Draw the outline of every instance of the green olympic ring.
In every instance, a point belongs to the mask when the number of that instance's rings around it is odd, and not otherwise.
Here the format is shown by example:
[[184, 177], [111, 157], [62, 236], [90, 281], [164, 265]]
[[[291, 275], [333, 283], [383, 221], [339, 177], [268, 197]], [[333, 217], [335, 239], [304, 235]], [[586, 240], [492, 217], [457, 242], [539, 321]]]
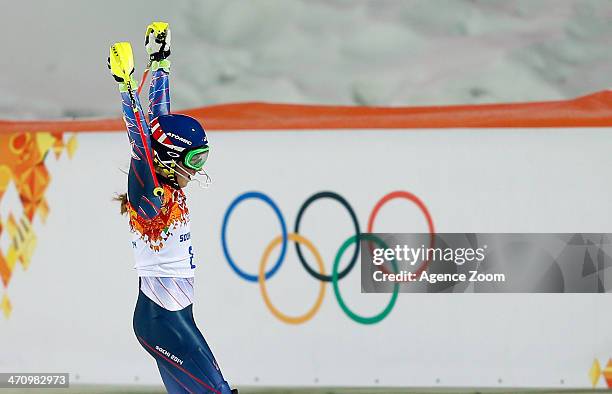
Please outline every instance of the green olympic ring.
[[[361, 324], [376, 324], [385, 318], [392, 310], [397, 300], [399, 293], [399, 284], [395, 282], [392, 295], [386, 307], [379, 313], [370, 317], [358, 315], [349, 308], [344, 301], [340, 293], [338, 281], [339, 281], [339, 275], [338, 271], [340, 262], [343, 255], [347, 248], [352, 244], [362, 240], [368, 240], [373, 241], [381, 247], [388, 249], [388, 246], [379, 238], [372, 234], [367, 234], [351, 235], [341, 246], [336, 255], [332, 270], [332, 282], [335, 296], [339, 305], [345, 314], [354, 321]], [[397, 264], [395, 259], [391, 261], [395, 272], [398, 272]]]

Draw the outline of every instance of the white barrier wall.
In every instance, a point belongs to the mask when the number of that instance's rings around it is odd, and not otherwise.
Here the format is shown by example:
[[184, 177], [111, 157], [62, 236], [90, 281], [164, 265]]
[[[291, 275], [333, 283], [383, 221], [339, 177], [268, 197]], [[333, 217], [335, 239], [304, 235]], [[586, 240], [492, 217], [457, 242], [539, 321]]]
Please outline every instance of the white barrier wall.
[[[328, 283], [321, 310], [308, 322], [295, 326], [277, 320], [264, 305], [257, 283], [248, 282], [233, 272], [223, 254], [220, 241], [223, 216], [231, 201], [245, 191], [258, 190], [270, 196], [279, 206], [289, 231], [293, 231], [297, 210], [310, 195], [328, 189], [344, 196], [357, 214], [363, 232], [374, 203], [390, 191], [405, 190], [417, 195], [427, 206], [438, 232], [612, 232], [612, 183], [610, 179], [612, 137], [606, 129], [513, 129], [479, 130], [312, 131], [211, 133], [212, 150], [208, 168], [215, 184], [208, 190], [188, 188], [196, 263], [196, 320], [216, 355], [227, 379], [234, 384], [272, 385], [491, 386], [590, 386], [587, 374], [595, 357], [605, 364], [612, 353], [610, 294], [401, 294], [392, 312], [378, 324], [365, 326], [352, 321], [341, 310]], [[0, 317], [0, 372], [70, 372], [74, 383], [161, 383], [153, 359], [138, 345], [130, 325], [137, 292], [137, 278], [133, 271], [127, 219], [120, 214], [112, 193], [125, 191], [129, 146], [123, 133], [78, 134], [79, 146], [73, 159], [46, 157], [52, 180], [46, 195], [51, 210], [46, 223], [33, 222], [39, 240], [28, 271], [16, 266], [7, 293], [13, 308], [9, 318]], [[264, 248], [281, 230], [273, 211], [260, 201], [248, 200], [239, 205], [232, 215], [227, 234], [230, 251], [241, 269], [256, 275]], [[289, 243], [283, 266], [266, 284], [273, 302], [281, 311], [294, 315], [306, 312], [315, 301], [319, 284], [298, 262], [294, 245]], [[354, 232], [348, 213], [336, 202], [320, 199], [305, 214], [299, 233], [310, 239], [322, 255], [328, 272], [339, 245]], [[383, 232], [426, 232], [428, 226], [418, 207], [405, 200], [393, 200], [380, 211], [375, 230]], [[341, 291], [351, 309], [366, 315], [381, 311], [390, 295], [361, 294], [358, 265], [340, 284]], [[0, 215], [20, 209], [16, 193], [10, 186], [0, 203]], [[271, 267], [279, 253], [277, 248], [267, 266]]]

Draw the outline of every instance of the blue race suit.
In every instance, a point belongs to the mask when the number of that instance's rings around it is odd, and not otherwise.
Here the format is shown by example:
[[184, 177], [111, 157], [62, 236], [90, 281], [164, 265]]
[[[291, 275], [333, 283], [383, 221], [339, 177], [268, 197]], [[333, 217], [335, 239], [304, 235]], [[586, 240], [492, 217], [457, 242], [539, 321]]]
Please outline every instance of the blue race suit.
[[[167, 310], [149, 298], [140, 289], [133, 320], [133, 327], [138, 340], [145, 350], [155, 358], [164, 384], [169, 393], [209, 393], [230, 394], [231, 390], [226, 382], [210, 349], [194, 321], [191, 304], [179, 310]], [[166, 218], [164, 211], [172, 210], [185, 211], [177, 208], [178, 203], [168, 207], [169, 201], [184, 201], [182, 190], [169, 190], [170, 186], [164, 185], [164, 196], [156, 196], [154, 192], [156, 175], [152, 170], [147, 155], [154, 156], [151, 147], [151, 130], [143, 114], [138, 95], [134, 90], [135, 103], [139, 110], [144, 139], [138, 128], [129, 93], [123, 83], [120, 87], [123, 106], [123, 113], [132, 150], [128, 180], [128, 193], [130, 221], [132, 227], [145, 228], [164, 227], [166, 232], [169, 224], [163, 223], [159, 226], [160, 218]], [[149, 95], [149, 108], [148, 112], [150, 119], [170, 113], [169, 75], [169, 61], [165, 60], [165, 67], [159, 67], [159, 63], [153, 62]], [[163, 252], [164, 246], [161, 242], [155, 245], [155, 252]], [[175, 200], [168, 196], [180, 194]]]

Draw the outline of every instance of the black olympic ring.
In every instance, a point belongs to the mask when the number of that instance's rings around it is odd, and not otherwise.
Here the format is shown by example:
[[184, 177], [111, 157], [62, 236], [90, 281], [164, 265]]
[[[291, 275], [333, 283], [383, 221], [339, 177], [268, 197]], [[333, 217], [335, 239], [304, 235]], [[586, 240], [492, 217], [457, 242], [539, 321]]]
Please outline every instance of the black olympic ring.
[[[353, 222], [356, 232], [357, 240], [360, 235], [360, 229], [357, 217], [354, 211], [348, 202], [341, 196], [335, 192], [327, 191], [322, 192], [318, 192], [307, 199], [300, 208], [295, 222], [294, 233], [299, 234], [299, 226], [303, 215], [307, 207], [315, 201], [322, 198], [329, 198], [338, 202], [346, 208]], [[298, 257], [302, 265], [310, 275], [321, 281], [330, 282], [332, 281], [332, 275], [325, 275], [318, 272], [311, 268], [304, 257], [300, 245], [297, 241], [295, 244]], [[353, 268], [357, 260], [359, 253], [359, 248], [358, 243], [356, 243], [353, 255], [349, 263], [345, 269], [338, 274], [338, 279], [341, 279], [347, 275]]]

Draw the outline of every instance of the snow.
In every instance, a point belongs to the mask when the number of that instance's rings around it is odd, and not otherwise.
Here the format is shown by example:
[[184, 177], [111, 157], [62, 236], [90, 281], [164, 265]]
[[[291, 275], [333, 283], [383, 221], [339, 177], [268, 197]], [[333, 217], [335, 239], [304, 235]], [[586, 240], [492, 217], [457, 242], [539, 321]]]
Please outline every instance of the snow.
[[158, 0], [87, 2], [67, 0], [21, 2], [0, 0], [5, 29], [0, 80], [0, 118], [22, 119], [97, 116], [118, 116], [120, 109], [117, 92], [105, 64], [109, 45], [115, 41], [131, 40], [136, 57], [138, 79], [147, 60], [142, 45], [145, 26], [152, 20], [169, 20], [172, 28], [173, 71], [171, 91], [174, 109], [241, 101], [391, 106], [506, 102], [565, 99], [612, 86], [612, 52], [609, 47], [612, 36], [612, 2], [564, 0], [415, 0], [393, 1], [338, 0], [236, 1], [220, 0], [171, 2]]

